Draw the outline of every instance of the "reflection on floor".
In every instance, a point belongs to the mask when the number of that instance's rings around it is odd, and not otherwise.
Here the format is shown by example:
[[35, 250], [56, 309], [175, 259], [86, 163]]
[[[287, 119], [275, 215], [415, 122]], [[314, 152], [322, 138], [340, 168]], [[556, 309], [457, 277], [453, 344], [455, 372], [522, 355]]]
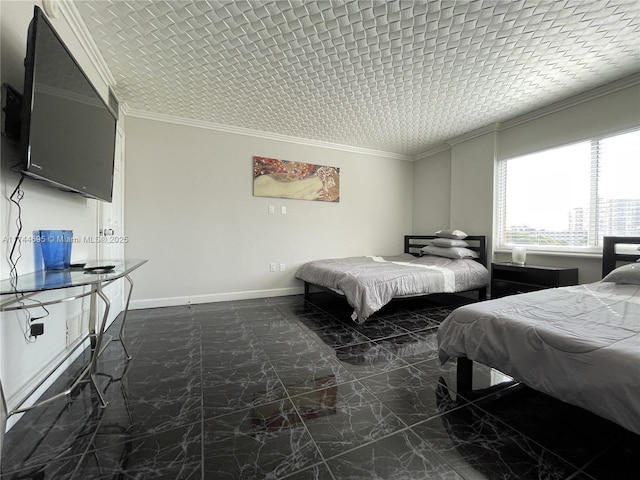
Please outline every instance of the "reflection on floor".
[[[421, 300], [398, 301], [385, 308], [361, 327], [349, 321], [350, 308], [340, 299], [315, 293], [309, 301], [297, 296], [131, 311], [126, 324], [127, 343], [134, 358], [127, 363], [120, 345], [112, 342], [99, 363], [109, 405], [101, 410], [89, 387], [82, 388], [67, 402], [62, 400], [26, 414], [6, 435], [1, 467], [2, 479], [92, 479], [96, 478], [237, 479], [281, 478], [296, 479], [630, 479], [639, 471], [640, 438], [591, 414], [517, 385], [496, 371], [476, 367], [476, 389], [502, 384], [473, 401], [456, 394], [455, 365], [439, 366], [436, 355], [435, 329], [451, 308]], [[51, 389], [62, 390], [79, 367], [75, 367]]]

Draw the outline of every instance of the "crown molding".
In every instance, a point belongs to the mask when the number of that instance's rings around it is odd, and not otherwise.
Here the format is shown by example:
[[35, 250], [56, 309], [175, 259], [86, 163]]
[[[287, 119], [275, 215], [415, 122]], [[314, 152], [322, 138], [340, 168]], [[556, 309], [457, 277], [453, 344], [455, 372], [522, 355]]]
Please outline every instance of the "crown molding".
[[445, 151], [450, 150], [451, 145], [444, 143], [428, 150], [415, 155], [414, 160], [417, 161], [421, 160]]
[[116, 84], [115, 79], [102, 55], [98, 49], [85, 23], [75, 5], [71, 0], [57, 0], [62, 15], [76, 37], [103, 81], [108, 86], [112, 86]]
[[127, 116], [131, 114], [130, 113], [131, 110], [127, 102], [126, 101], [124, 102], [119, 103], [120, 110], [123, 116]]
[[499, 123], [495, 123], [471, 131], [452, 138], [439, 145], [428, 150], [415, 155], [414, 159], [418, 161], [447, 150], [451, 149], [451, 147], [455, 145], [489, 133], [499, 132], [501, 124]]
[[500, 130], [501, 123], [494, 123], [471, 131], [455, 137], [445, 142], [448, 146], [453, 146], [457, 144], [462, 143], [477, 137], [482, 136], [489, 133], [494, 133]]
[[414, 161], [414, 156], [345, 145], [272, 133], [240, 127], [226, 125], [199, 120], [130, 108], [125, 104], [123, 111], [126, 111], [126, 115], [150, 120], [218, 131], [226, 133], [236, 134], [271, 140], [293, 143], [299, 145], [333, 149], [345, 152], [376, 156], [392, 159], [407, 161]]

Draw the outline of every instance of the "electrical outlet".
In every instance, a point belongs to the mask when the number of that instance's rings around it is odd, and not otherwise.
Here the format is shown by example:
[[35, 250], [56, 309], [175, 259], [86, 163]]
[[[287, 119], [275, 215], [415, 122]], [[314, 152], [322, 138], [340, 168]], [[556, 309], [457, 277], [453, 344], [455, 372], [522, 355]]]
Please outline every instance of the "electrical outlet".
[[274, 214], [275, 212], [275, 206], [273, 205], [269, 205], [268, 208], [268, 213], [270, 214]]
[[282, 272], [284, 272], [286, 268], [286, 265], [284, 263], [280, 263], [279, 267], [279, 271]]
[[269, 271], [272, 272], [276, 272], [276, 264], [277, 263], [274, 262], [270, 263], [269, 267]]
[[285, 206], [281, 206], [281, 213], [282, 215], [286, 215], [287, 213], [287, 207]]

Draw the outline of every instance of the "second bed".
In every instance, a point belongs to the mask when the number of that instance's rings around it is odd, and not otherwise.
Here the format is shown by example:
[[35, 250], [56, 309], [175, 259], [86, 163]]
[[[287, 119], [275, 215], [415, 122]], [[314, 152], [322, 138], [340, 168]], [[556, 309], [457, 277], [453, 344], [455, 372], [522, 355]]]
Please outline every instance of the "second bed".
[[486, 245], [484, 236], [467, 236], [464, 240], [469, 244], [468, 248], [476, 253], [475, 258], [450, 258], [432, 254], [422, 255], [422, 249], [437, 236], [405, 236], [405, 254], [393, 256], [364, 256], [317, 260], [306, 263], [297, 270], [296, 277], [304, 281], [307, 295], [311, 285], [322, 287], [343, 295], [354, 310], [352, 319], [361, 324], [393, 299], [425, 295], [436, 293], [454, 293], [466, 291], [477, 290], [479, 299], [486, 299], [486, 289], [489, 279], [489, 273], [486, 267]]
[[[595, 283], [544, 290], [501, 298], [458, 308], [440, 325], [438, 332], [439, 356], [443, 363], [453, 358], [458, 358], [458, 389], [463, 391], [471, 388], [471, 362], [476, 361], [499, 370], [528, 386], [571, 404], [582, 407], [640, 434], [640, 271], [639, 254], [616, 255], [615, 246], [623, 244], [640, 244], [640, 237], [605, 237], [604, 266], [605, 279]], [[632, 263], [607, 272], [616, 265], [615, 258]]]

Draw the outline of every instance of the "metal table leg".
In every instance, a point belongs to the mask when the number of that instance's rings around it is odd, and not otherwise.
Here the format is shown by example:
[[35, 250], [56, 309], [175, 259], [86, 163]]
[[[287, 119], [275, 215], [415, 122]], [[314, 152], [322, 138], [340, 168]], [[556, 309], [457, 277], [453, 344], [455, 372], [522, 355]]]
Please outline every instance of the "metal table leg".
[[94, 342], [92, 342], [91, 355], [91, 359], [89, 369], [89, 376], [91, 383], [94, 387], [99, 398], [102, 408], [106, 407], [107, 403], [101, 390], [97, 382], [96, 375], [96, 367], [98, 358], [101, 353], [102, 343], [111, 303], [108, 297], [104, 293], [101, 285], [99, 283], [95, 290], [95, 294], [101, 298], [106, 306], [97, 332], [94, 336], [95, 342], [95, 347], [93, 346]]

